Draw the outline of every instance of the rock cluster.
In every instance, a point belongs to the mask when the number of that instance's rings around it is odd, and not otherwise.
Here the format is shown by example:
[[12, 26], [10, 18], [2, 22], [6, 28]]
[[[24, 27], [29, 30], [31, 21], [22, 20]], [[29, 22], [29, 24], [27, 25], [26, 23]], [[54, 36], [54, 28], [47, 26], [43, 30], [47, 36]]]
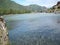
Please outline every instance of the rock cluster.
[[8, 37], [8, 33], [5, 22], [2, 16], [0, 16], [0, 45], [9, 45]]

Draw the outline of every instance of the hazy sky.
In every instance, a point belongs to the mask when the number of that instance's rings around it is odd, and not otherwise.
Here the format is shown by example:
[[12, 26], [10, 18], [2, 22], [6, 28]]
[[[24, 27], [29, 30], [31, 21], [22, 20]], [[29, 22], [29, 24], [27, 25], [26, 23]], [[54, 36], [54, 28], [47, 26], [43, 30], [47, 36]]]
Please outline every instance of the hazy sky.
[[25, 5], [36, 4], [37, 4], [41, 6], [43, 6], [50, 7], [54, 5], [59, 1], [60, 1], [60, 0], [12, 0], [19, 4], [27, 6]]

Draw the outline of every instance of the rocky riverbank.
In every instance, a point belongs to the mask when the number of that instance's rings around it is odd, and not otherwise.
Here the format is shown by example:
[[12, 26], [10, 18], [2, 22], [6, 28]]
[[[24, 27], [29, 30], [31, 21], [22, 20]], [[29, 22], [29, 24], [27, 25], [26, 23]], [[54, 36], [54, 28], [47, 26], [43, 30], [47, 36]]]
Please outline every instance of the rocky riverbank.
[[0, 45], [9, 45], [8, 34], [7, 28], [5, 23], [5, 19], [4, 21], [3, 17], [0, 17]]

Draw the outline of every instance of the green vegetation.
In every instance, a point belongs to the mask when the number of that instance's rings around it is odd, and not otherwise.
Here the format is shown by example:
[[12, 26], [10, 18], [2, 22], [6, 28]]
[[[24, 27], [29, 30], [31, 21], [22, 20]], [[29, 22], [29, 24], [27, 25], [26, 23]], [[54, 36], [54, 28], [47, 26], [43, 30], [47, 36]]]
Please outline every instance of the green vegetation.
[[25, 13], [38, 12], [43, 12], [44, 10], [45, 8], [46, 10], [46, 7], [42, 7], [38, 5], [33, 4], [28, 6], [23, 6], [19, 4], [18, 4], [15, 2], [11, 0], [0, 0], [0, 15], [9, 14], [18, 14]]
[[57, 6], [58, 6], [58, 10], [60, 10], [60, 2], [59, 2], [55, 5], [54, 6], [47, 10], [47, 8], [43, 6], [35, 5], [37, 4], [32, 4], [28, 6], [23, 6], [19, 4], [18, 4], [15, 2], [11, 0], [0, 0], [0, 15], [9, 14], [18, 14], [25, 13], [38, 12], [47, 12], [45, 11], [50, 12], [54, 12], [56, 7]]
[[2, 9], [1, 7], [0, 11], [0, 15], [9, 14], [17, 14], [26, 13], [30, 13], [30, 11], [26, 10], [19, 10], [7, 9]]
[[52, 7], [51, 8], [47, 10], [47, 8], [43, 6], [35, 5], [37, 4], [32, 4], [27, 6], [23, 6], [19, 4], [18, 4], [15, 2], [11, 0], [0, 0], [0, 15], [9, 14], [18, 14], [25, 13], [38, 12], [47, 12], [45, 11], [50, 12], [54, 12], [56, 8], [57, 5], [57, 10], [60, 10], [60, 1], [58, 2], [57, 3], [57, 4]]
[[25, 8], [24, 7], [24, 6], [18, 4], [13, 1], [9, 0], [0, 0], [0, 15], [7, 14], [17, 14], [26, 13], [30, 13], [30, 11]]
[[43, 6], [41, 6], [34, 4], [30, 4], [32, 5], [26, 6], [27, 9], [33, 12], [45, 12], [47, 8]]

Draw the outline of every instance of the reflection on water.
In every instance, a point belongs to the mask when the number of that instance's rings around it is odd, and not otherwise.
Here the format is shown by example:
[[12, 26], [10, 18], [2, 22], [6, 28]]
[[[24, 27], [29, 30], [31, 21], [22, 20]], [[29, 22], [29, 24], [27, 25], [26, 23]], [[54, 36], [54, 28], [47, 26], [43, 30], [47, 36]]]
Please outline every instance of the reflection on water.
[[[9, 36], [11, 44], [12, 45], [60, 45], [60, 24], [59, 20], [60, 22], [60, 18], [59, 14], [55, 15], [57, 14], [43, 14], [37, 13], [39, 14], [27, 14], [19, 15], [5, 16], [6, 22], [7, 20], [7, 25], [9, 29]], [[43, 15], [43, 16], [42, 17], [42, 15]], [[46, 15], [46, 16], [45, 17], [45, 15]]]

